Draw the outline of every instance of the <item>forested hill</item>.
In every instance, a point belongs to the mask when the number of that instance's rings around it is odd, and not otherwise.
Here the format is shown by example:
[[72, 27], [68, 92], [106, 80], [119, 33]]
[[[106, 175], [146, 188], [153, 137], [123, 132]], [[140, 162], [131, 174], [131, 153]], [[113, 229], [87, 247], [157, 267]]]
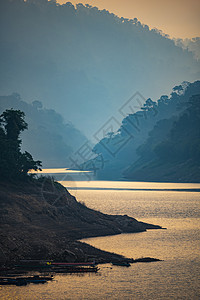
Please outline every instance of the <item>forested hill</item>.
[[[101, 262], [102, 254], [107, 261], [120, 256], [103, 252], [77, 242], [74, 240], [87, 237], [117, 234], [124, 232], [140, 232], [150, 229], [161, 229], [160, 226], [141, 222], [125, 215], [107, 215], [88, 208], [82, 203], [78, 202], [65, 188], [51, 177], [47, 176], [37, 176], [29, 173], [30, 170], [41, 171], [42, 162], [34, 160], [31, 153], [21, 151], [21, 133], [28, 129], [28, 125], [25, 119], [25, 115], [23, 111], [11, 109], [7, 109], [0, 116], [0, 228], [0, 264], [9, 263], [13, 260], [26, 259], [55, 259], [59, 261], [77, 260], [87, 261], [87, 255], [92, 252]], [[85, 247], [87, 253], [82, 252]], [[79, 244], [80, 250], [76, 249]]]
[[17, 91], [24, 98], [32, 103], [32, 99], [42, 100], [45, 106], [55, 109], [64, 116], [65, 120], [71, 120], [77, 128], [81, 128], [90, 137], [122, 106], [131, 95], [138, 91], [145, 97], [158, 98], [162, 93], [167, 94], [175, 84], [179, 84], [184, 80], [193, 81], [199, 79], [200, 64], [189, 51], [175, 45], [175, 42], [162, 34], [157, 29], [152, 30], [135, 18], [133, 10], [133, 19], [120, 18], [105, 10], [101, 11], [95, 7], [79, 4], [75, 7], [69, 2], [60, 6], [55, 1], [41, 0], [0, 0], [0, 19], [1, 41], [0, 56], [1, 62], [0, 95], [7, 95]]
[[97, 177], [100, 179], [120, 179], [125, 178], [133, 180], [166, 181], [200, 182], [199, 171], [199, 160], [200, 154], [199, 150], [200, 140], [199, 108], [200, 80], [193, 83], [183, 83], [182, 85], [174, 87], [173, 91], [169, 97], [162, 95], [158, 101], [153, 101], [149, 98], [139, 111], [133, 114], [129, 114], [122, 122], [121, 127], [115, 132], [109, 132], [92, 150], [98, 155], [96, 160], [86, 164], [92, 169], [92, 165], [96, 165], [100, 157], [103, 158], [104, 164], [102, 168], [97, 171]]
[[175, 39], [175, 43], [180, 46], [184, 48], [184, 49], [188, 49], [193, 52], [196, 58], [196, 59], [200, 60], [200, 37], [195, 37], [197, 38], [187, 39]]
[[22, 100], [19, 94], [13, 94], [9, 96], [0, 96], [0, 115], [4, 110], [13, 108], [25, 112], [25, 119], [28, 123], [28, 130], [22, 133], [23, 144], [22, 145], [22, 149], [32, 153], [33, 157], [36, 159], [42, 160], [44, 169], [46, 167], [60, 167], [62, 168], [70, 165], [69, 156], [75, 151], [87, 140], [83, 134], [70, 123], [63, 120], [62, 116], [52, 109], [46, 109], [40, 101], [34, 101], [30, 104]]
[[188, 102], [186, 108], [179, 118], [172, 118], [163, 120], [157, 123], [153, 130], [149, 133], [149, 137], [145, 143], [137, 150], [140, 157], [137, 162], [130, 166], [124, 173], [126, 177], [132, 180], [154, 181], [189, 182], [200, 182], [200, 94], [191, 97]]

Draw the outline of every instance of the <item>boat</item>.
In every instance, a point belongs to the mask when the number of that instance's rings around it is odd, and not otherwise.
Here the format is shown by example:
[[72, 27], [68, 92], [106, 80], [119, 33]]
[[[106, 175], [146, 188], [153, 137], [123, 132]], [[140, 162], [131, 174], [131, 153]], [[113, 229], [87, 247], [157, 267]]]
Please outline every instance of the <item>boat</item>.
[[[92, 272], [96, 273], [99, 269], [96, 264], [94, 260], [94, 262], [80, 262], [72, 263], [60, 262], [32, 260], [26, 260], [22, 261], [18, 262], [20, 263], [14, 265], [12, 268], [12, 272], [14, 272], [17, 274], [21, 270], [21, 274], [25, 272], [32, 271], [44, 272], [65, 273], [81, 273]], [[52, 277], [48, 278], [47, 276], [42, 277], [38, 275], [30, 277], [22, 277], [28, 282], [33, 282], [34, 280], [34, 284], [37, 280], [52, 280]], [[6, 278], [4, 278], [4, 282], [3, 283], [5, 282]], [[7, 277], [9, 276], [8, 274]]]
[[29, 264], [25, 265], [23, 265], [17, 264], [19, 265], [15, 265], [13, 266], [17, 269], [25, 269], [29, 270], [32, 269], [30, 270], [35, 269], [51, 269], [51, 265], [27, 265]]
[[55, 272], [58, 273], [84, 273], [91, 272], [95, 273], [99, 271], [101, 269], [97, 267], [66, 267], [64, 268], [59, 268], [55, 269]]
[[53, 262], [48, 265], [51, 265], [52, 269], [53, 272], [60, 273], [78, 273], [95, 272], [95, 273], [100, 269], [96, 266], [98, 265], [94, 262], [81, 262], [73, 263], [57, 262]]
[[132, 265], [128, 262], [126, 262], [120, 261], [122, 262], [118, 261], [120, 262], [112, 262], [112, 265], [120, 266], [129, 267]]
[[28, 282], [26, 280], [22, 279], [23, 280], [19, 280], [8, 278], [10, 279], [0, 279], [0, 285], [9, 285], [24, 286], [28, 284]]
[[54, 278], [51, 276], [42, 276], [37, 275], [33, 276], [25, 277], [20, 277], [14, 278], [4, 277], [0, 278], [0, 285], [12, 285], [21, 286], [26, 285], [30, 283], [38, 284], [40, 283], [44, 284], [45, 283], [49, 280], [51, 280]]
[[84, 262], [72, 263], [56, 262], [51, 262], [53, 263], [49, 263], [48, 265], [55, 266], [62, 266], [71, 267], [82, 266], [86, 266], [95, 267], [97, 264], [94, 262]]
[[42, 284], [43, 284], [47, 282], [47, 280], [43, 279], [33, 279], [35, 280], [31, 279], [33, 280], [27, 280], [27, 283]]
[[34, 276], [24, 277], [24, 279], [29, 280], [43, 280], [50, 281], [54, 279], [54, 276], [53, 275], [49, 276], [45, 276], [35, 275]]

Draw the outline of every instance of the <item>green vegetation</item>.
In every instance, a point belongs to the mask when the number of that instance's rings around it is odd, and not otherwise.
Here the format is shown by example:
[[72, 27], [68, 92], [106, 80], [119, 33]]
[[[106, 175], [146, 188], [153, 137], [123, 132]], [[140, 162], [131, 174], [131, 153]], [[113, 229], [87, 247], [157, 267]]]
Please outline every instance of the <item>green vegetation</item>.
[[178, 117], [160, 121], [156, 125], [149, 134], [149, 137], [146, 142], [137, 149], [140, 158], [126, 170], [125, 175], [128, 179], [150, 180], [178, 181], [199, 182], [200, 178], [199, 172], [200, 166], [200, 95], [193, 95], [185, 105], [183, 105], [188, 107]]
[[[88, 137], [93, 136], [116, 111], [137, 91], [146, 97], [156, 98], [163, 93], [168, 94], [174, 84], [185, 80], [192, 81], [199, 79], [200, 62], [193, 58], [193, 53], [180, 46], [176, 46], [176, 42], [165, 35], [157, 29], [151, 29], [137, 19], [136, 11], [133, 11], [133, 19], [119, 17], [106, 10], [101, 10], [96, 7], [80, 4], [74, 5], [69, 2], [59, 5], [56, 1], [40, 0], [0, 0], [1, 20], [1, 39], [0, 56], [2, 60], [1, 66], [0, 83], [1, 96], [17, 92], [29, 102], [42, 99], [44, 106], [55, 109], [62, 114], [65, 120], [71, 120], [76, 127], [81, 129]], [[196, 43], [188, 49], [196, 49]]]
[[1, 114], [0, 119], [0, 178], [8, 180], [24, 180], [33, 175], [29, 175], [28, 171], [32, 169], [36, 171], [41, 168], [41, 161], [34, 161], [32, 156], [29, 152], [25, 151], [23, 154], [21, 151], [21, 144], [22, 142], [19, 136], [21, 132], [28, 128], [28, 124], [24, 121], [25, 115], [22, 111], [10, 109], [11, 110], [6, 110]]
[[[156, 102], [148, 98], [141, 109], [132, 114], [128, 114], [122, 121], [120, 128], [115, 132], [109, 133], [97, 144], [93, 147], [93, 152], [102, 157], [104, 164], [102, 168], [96, 171], [98, 179], [118, 180], [124, 178], [131, 180], [153, 181], [200, 182], [199, 170], [200, 160], [199, 162], [200, 152], [199, 148], [200, 142], [200, 117], [199, 109], [200, 81], [195, 81], [194, 83], [184, 82], [180, 85], [174, 87], [170, 97], [163, 95]], [[93, 165], [97, 166], [98, 155], [97, 159], [93, 161]], [[93, 166], [86, 163], [86, 166]], [[135, 103], [130, 103], [133, 107]]]
[[177, 121], [173, 123], [173, 126], [169, 134], [169, 137], [157, 145], [154, 150], [158, 158], [164, 161], [168, 161], [172, 162], [176, 161], [183, 162], [189, 159], [194, 160], [198, 165], [200, 162], [200, 126], [199, 128], [200, 122], [200, 95], [196, 95], [190, 98], [188, 103], [188, 107], [183, 113]]
[[42, 102], [36, 100], [31, 103], [26, 102], [29, 100], [24, 101], [19, 94], [13, 93], [12, 95], [4, 96], [0, 96], [0, 115], [4, 110], [14, 108], [12, 109], [24, 111], [28, 125], [28, 130], [23, 131], [21, 137], [23, 141], [22, 146], [22, 151], [29, 151], [35, 159], [42, 161], [43, 168], [63, 168], [71, 163], [69, 157], [83, 145], [88, 140], [81, 132], [81, 131], [74, 127], [72, 123], [65, 121], [63, 117], [58, 113], [55, 110], [44, 107]]

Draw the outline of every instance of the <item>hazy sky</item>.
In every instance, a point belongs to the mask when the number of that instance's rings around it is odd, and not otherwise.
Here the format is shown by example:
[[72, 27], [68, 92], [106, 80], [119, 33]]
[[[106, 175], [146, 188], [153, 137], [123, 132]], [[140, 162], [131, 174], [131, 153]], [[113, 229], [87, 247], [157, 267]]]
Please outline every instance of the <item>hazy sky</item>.
[[[200, 36], [200, 0], [88, 0], [84, 1], [78, 0], [80, 1], [69, 1], [74, 4], [81, 3], [96, 6], [100, 9], [106, 9], [112, 12], [121, 17], [133, 18], [135, 17], [139, 19], [142, 23], [147, 24], [151, 28], [155, 27], [161, 30], [172, 37], [181, 38], [190, 38]], [[68, 0], [57, 0], [57, 2], [62, 3], [66, 3]]]

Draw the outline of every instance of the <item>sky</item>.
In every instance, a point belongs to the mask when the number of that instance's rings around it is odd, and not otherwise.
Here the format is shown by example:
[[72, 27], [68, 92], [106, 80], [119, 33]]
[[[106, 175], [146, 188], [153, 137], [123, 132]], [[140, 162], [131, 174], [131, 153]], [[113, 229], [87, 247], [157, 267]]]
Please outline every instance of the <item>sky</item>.
[[[195, 37], [200, 36], [200, 0], [132, 0], [85, 0], [74, 1], [72, 0], [71, 3], [75, 4], [79, 3], [88, 4], [98, 7], [100, 9], [106, 9], [115, 14], [121, 17], [124, 17], [132, 19], [136, 17], [139, 21], [147, 25], [151, 28], [155, 28], [162, 30], [165, 34], [169, 34], [170, 38], [191, 38]], [[57, 0], [60, 4], [68, 2], [67, 0]]]

